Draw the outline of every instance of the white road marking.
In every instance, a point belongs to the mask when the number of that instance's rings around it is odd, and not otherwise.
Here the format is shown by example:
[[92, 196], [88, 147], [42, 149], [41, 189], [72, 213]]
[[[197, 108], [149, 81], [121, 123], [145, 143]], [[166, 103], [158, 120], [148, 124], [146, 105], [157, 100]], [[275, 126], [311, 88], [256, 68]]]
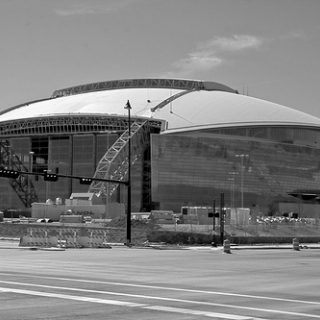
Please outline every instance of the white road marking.
[[204, 316], [215, 318], [229, 319], [234, 320], [265, 320], [267, 319], [249, 317], [247, 316], [241, 316], [228, 314], [220, 313], [209, 312], [190, 309], [160, 306], [152, 306], [150, 307], [143, 307], [146, 309], [176, 313], [180, 313]]
[[202, 311], [195, 310], [191, 309], [179, 308], [172, 307], [158, 306], [152, 306], [150, 307], [144, 307], [145, 309], [149, 309], [159, 311], [163, 311], [175, 313], [181, 313], [188, 314], [205, 316], [215, 318], [227, 319], [234, 320], [267, 320], [265, 319], [247, 316], [232, 315], [230, 314], [218, 313]]
[[114, 305], [129, 307], [138, 307], [151, 310], [166, 312], [171, 312], [184, 314], [199, 315], [215, 318], [227, 319], [234, 320], [266, 320], [246, 316], [242, 316], [220, 313], [208, 312], [197, 310], [181, 308], [166, 307], [158, 306], [150, 306], [146, 304], [141, 304], [122, 301], [102, 299], [88, 297], [69, 295], [54, 293], [41, 292], [37, 291], [29, 290], [16, 289], [0, 287], [0, 292], [9, 293], [15, 293], [20, 294], [37, 296], [62, 299], [69, 300], [86, 302], [103, 304]]
[[17, 289], [7, 288], [0, 287], [0, 292], [13, 293], [23, 294], [28, 295], [38, 296], [54, 298], [66, 299], [71, 300], [89, 302], [100, 303], [114, 305], [118, 305], [130, 307], [140, 307], [147, 306], [144, 304], [140, 304], [128, 302], [113, 300], [102, 299], [87, 297], [69, 295], [54, 293], [42, 292], [30, 290]]
[[118, 296], [123, 296], [135, 298], [149, 299], [173, 302], [176, 302], [190, 304], [194, 304], [210, 306], [227, 308], [262, 312], [277, 314], [281, 314], [297, 316], [304, 317], [312, 317], [320, 320], [320, 315], [316, 315], [303, 313], [294, 312], [271, 309], [260, 308], [240, 306], [236, 305], [216, 303], [207, 302], [191, 300], [180, 299], [172, 298], [168, 298], [153, 296], [142, 295], [132, 294], [120, 293], [105, 291], [84, 289], [65, 287], [44, 285], [28, 283], [23, 283], [7, 281], [0, 281], [0, 283], [22, 286], [29, 286], [45, 288], [50, 289], [56, 289], [63, 290], [80, 292], [104, 294]]
[[[38, 276], [26, 275], [18, 275], [22, 277], [27, 277], [40, 279], [47, 279], [63, 281], [81, 282], [86, 283], [91, 283], [113, 285], [120, 286], [141, 288], [162, 290], [173, 291], [185, 292], [196, 293], [208, 294], [225, 296], [244, 297], [242, 298], [258, 299], [275, 301], [304, 304], [320, 305], [320, 302], [312, 301], [308, 301], [292, 299], [279, 298], [263, 296], [251, 295], [242, 294], [236, 293], [232, 293], [212, 291], [179, 288], [158, 286], [150, 285], [145, 285], [128, 283], [124, 283], [104, 281], [89, 280], [79, 279], [66, 278], [54, 277], [48, 277], [37, 275]], [[0, 275], [4, 275], [8, 276], [13, 274], [1, 273], [0, 271]]]

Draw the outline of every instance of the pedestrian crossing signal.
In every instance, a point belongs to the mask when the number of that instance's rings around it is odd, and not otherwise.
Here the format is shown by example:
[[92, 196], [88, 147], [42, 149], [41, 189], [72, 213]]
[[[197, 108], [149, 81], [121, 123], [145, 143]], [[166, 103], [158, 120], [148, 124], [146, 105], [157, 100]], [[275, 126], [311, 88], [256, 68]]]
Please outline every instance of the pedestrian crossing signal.
[[208, 214], [209, 219], [210, 218], [214, 218], [212, 217], [219, 218], [220, 214], [219, 216], [219, 212], [214, 212], [216, 213], [210, 212]]

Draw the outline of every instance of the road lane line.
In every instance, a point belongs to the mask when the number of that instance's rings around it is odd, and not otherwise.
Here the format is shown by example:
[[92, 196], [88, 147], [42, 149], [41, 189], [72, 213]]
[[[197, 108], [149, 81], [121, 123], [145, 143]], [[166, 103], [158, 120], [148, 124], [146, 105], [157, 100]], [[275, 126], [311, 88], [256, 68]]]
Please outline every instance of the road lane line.
[[[102, 284], [120, 286], [141, 288], [162, 290], [184, 292], [197, 293], [217, 295], [225, 296], [244, 297], [242, 298], [258, 299], [275, 301], [284, 302], [304, 304], [320, 305], [320, 302], [312, 301], [308, 301], [293, 299], [279, 298], [263, 296], [251, 295], [242, 294], [238, 293], [232, 293], [212, 291], [201, 290], [195, 289], [189, 289], [169, 287], [165, 287], [150, 285], [146, 285], [127, 283], [112, 282], [106, 281], [102, 281], [79, 279], [53, 277], [25, 275], [17, 275], [23, 277], [27, 277], [40, 279], [47, 279], [63, 281], [68, 281], [77, 282]], [[12, 274], [4, 273], [0, 273], [0, 275], [5, 275], [7, 276]]]
[[104, 299], [95, 298], [78, 296], [69, 295], [54, 293], [42, 292], [30, 290], [16, 289], [0, 287], [0, 292], [11, 293], [15, 293], [27, 295], [39, 296], [52, 298], [56, 298], [72, 300], [79, 301], [90, 302], [108, 304], [114, 305], [118, 305], [130, 307], [142, 307], [147, 305], [145, 304], [141, 304], [121, 301]]
[[227, 304], [215, 303], [192, 300], [189, 300], [173, 298], [169, 298], [153, 296], [141, 295], [134, 294], [120, 293], [105, 291], [85, 289], [65, 287], [44, 285], [28, 283], [23, 283], [7, 281], [0, 281], [0, 283], [22, 286], [28, 286], [39, 287], [49, 289], [54, 289], [81, 292], [119, 296], [122, 296], [134, 298], [138, 298], [174, 302], [190, 304], [195, 304], [208, 306], [219, 307], [252, 311], [271, 313], [275, 314], [276, 313], [288, 315], [300, 316], [305, 317], [311, 317], [315, 318], [320, 319], [320, 315], [317, 315], [302, 313], [270, 309], [251, 307]]
[[154, 306], [150, 306], [146, 304], [142, 304], [120, 301], [95, 298], [79, 296], [69, 295], [54, 293], [41, 292], [37, 291], [29, 290], [16, 289], [0, 287], [0, 292], [8, 293], [12, 293], [44, 297], [85, 302], [113, 305], [129, 307], [149, 309], [149, 310], [175, 313], [197, 315], [205, 316], [209, 317], [225, 319], [234, 320], [267, 320], [265, 319], [255, 318], [246, 316], [242, 316], [220, 313], [208, 312], [197, 310], [181, 308], [168, 307]]
[[170, 307], [160, 306], [154, 306], [148, 307], [142, 307], [145, 309], [160, 311], [170, 312], [175, 313], [182, 313], [196, 315], [205, 316], [215, 318], [227, 319], [236, 320], [267, 320], [265, 319], [252, 317], [250, 316], [244, 316], [234, 315], [222, 313], [209, 312], [205, 311], [200, 311], [191, 309], [181, 308]]

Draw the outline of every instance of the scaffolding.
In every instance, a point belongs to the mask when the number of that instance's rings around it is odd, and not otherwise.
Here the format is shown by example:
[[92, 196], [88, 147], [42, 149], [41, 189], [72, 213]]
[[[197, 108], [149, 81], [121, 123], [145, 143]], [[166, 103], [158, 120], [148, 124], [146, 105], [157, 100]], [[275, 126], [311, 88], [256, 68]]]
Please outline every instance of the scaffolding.
[[[9, 183], [18, 196], [25, 206], [26, 208], [30, 208], [33, 202], [38, 202], [38, 198], [36, 194], [34, 186], [31, 180], [30, 176], [21, 174], [15, 179], [9, 179]], [[9, 142], [6, 140], [0, 140], [0, 167], [3, 168], [17, 171], [22, 172], [28, 172], [28, 170], [23, 164], [18, 157], [13, 151], [10, 146]]]

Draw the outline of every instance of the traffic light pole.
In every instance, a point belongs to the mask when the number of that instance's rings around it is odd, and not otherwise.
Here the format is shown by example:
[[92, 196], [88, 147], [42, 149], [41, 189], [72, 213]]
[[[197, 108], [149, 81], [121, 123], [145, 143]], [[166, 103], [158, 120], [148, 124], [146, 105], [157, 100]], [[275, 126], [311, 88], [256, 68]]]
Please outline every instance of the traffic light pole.
[[215, 231], [215, 217], [216, 219], [215, 213], [216, 215], [215, 210], [215, 199], [213, 199], [213, 209], [212, 207], [213, 213], [213, 224], [212, 222], [213, 231]]
[[220, 206], [220, 242], [223, 246], [224, 236], [224, 222], [225, 217], [224, 210], [224, 193], [221, 193]]
[[213, 199], [213, 205], [212, 209], [213, 215], [212, 213], [213, 219], [212, 226], [213, 230], [212, 239], [212, 245], [216, 246], [215, 231], [215, 222], [216, 216], [215, 203], [215, 199]]

